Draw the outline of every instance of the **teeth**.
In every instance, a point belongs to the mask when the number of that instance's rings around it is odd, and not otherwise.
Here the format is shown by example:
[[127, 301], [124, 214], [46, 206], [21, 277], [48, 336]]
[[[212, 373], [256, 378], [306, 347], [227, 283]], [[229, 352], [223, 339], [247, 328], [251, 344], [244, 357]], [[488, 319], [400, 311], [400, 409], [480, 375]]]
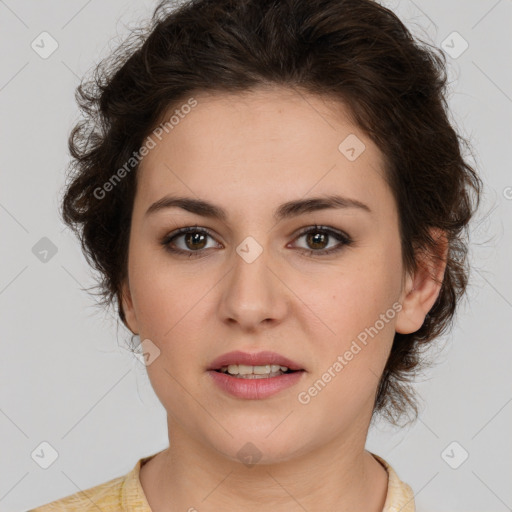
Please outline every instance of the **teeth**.
[[220, 368], [222, 372], [231, 374], [232, 375], [267, 375], [275, 374], [279, 375], [282, 373], [287, 371], [289, 369], [287, 367], [278, 365], [260, 365], [256, 366], [244, 365], [236, 365], [236, 364]]

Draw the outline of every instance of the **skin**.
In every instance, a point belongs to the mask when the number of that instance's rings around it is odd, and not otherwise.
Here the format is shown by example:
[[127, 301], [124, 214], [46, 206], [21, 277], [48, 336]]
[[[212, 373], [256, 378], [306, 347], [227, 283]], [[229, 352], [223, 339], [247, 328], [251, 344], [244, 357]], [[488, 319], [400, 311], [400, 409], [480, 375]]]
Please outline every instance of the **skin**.
[[[364, 447], [378, 383], [391, 348], [394, 332], [409, 333], [419, 329], [439, 292], [445, 264], [439, 263], [429, 274], [423, 264], [413, 276], [403, 271], [396, 204], [384, 177], [384, 160], [379, 148], [353, 123], [343, 105], [287, 88], [256, 89], [247, 94], [195, 94], [198, 105], [146, 155], [138, 171], [138, 187], [134, 203], [129, 247], [128, 280], [123, 284], [122, 301], [128, 327], [155, 345], [161, 353], [146, 367], [152, 386], [167, 412], [170, 445], [142, 467], [139, 479], [154, 512], [235, 510], [288, 512], [308, 510], [381, 511], [386, 498], [387, 472]], [[226, 395], [213, 384], [206, 370], [213, 359], [232, 350], [252, 352], [271, 349], [300, 363], [306, 371], [299, 384], [264, 400], [243, 400]], [[317, 381], [350, 346], [360, 332], [372, 325], [397, 302], [403, 307], [333, 379], [307, 404], [301, 404], [296, 396]], [[334, 193], [362, 201], [372, 213], [355, 208], [319, 210], [276, 222], [272, 212], [284, 202]], [[168, 194], [204, 199], [227, 210], [227, 221], [212, 219], [175, 207], [144, 215], [150, 205]], [[179, 228], [196, 225], [212, 232], [205, 240], [174, 239], [174, 246], [188, 252], [203, 251], [198, 258], [168, 253], [159, 241]], [[316, 224], [347, 233], [354, 242], [329, 255], [306, 254], [340, 245], [332, 235], [319, 243], [298, 231]], [[349, 134], [355, 134], [367, 147], [355, 161], [350, 161], [337, 148]], [[248, 235], [258, 241], [263, 253], [249, 264], [235, 250]], [[249, 441], [262, 453], [258, 463], [248, 468], [236, 454]]]

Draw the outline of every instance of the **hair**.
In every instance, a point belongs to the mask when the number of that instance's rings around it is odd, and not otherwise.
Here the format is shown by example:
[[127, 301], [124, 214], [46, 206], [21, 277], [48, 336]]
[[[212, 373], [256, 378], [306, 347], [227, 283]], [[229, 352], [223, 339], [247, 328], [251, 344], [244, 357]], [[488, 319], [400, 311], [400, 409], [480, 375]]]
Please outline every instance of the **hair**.
[[395, 333], [393, 344], [377, 390], [373, 414], [379, 412], [394, 425], [405, 413], [417, 415], [417, 403], [410, 383], [423, 360], [423, 349], [451, 326], [457, 305], [465, 292], [469, 278], [468, 251], [468, 224], [479, 203], [482, 181], [463, 156], [462, 147], [470, 148], [469, 142], [455, 131], [448, 118], [446, 58], [441, 50], [414, 37], [393, 12], [372, 0], [191, 0], [176, 6], [167, 0], [158, 4], [148, 25], [134, 30], [109, 56], [96, 65], [75, 91], [82, 116], [69, 135], [68, 145], [72, 157], [62, 205], [61, 217], [79, 238], [88, 263], [96, 270], [101, 306], [116, 305], [118, 316], [126, 326], [121, 297], [122, 284], [127, 278], [128, 246], [138, 164], [133, 158], [169, 109], [181, 104], [195, 92], [242, 93], [261, 87], [279, 86], [334, 99], [347, 106], [357, 126], [378, 146], [386, 161], [385, 176], [396, 200], [404, 270], [417, 270], [419, 252], [439, 255], [439, 241], [434, 238], [429, 228], [443, 229], [447, 241], [446, 268], [439, 295], [420, 329], [410, 334]]

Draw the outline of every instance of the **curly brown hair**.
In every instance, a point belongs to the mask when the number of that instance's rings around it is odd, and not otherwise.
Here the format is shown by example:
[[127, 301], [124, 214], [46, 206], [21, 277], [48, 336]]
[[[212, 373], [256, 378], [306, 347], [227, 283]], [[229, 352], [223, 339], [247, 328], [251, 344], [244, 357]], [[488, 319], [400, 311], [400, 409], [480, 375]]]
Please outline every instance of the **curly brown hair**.
[[[396, 198], [404, 268], [412, 272], [418, 267], [417, 251], [429, 250], [436, 255], [436, 241], [428, 230], [433, 227], [445, 231], [448, 242], [446, 268], [440, 292], [420, 329], [410, 334], [395, 334], [391, 352], [378, 387], [374, 408], [394, 424], [406, 412], [417, 414], [415, 395], [409, 384], [423, 361], [423, 348], [451, 326], [456, 307], [468, 286], [468, 223], [479, 204], [482, 181], [462, 155], [462, 145], [471, 150], [469, 142], [454, 130], [448, 118], [446, 58], [441, 50], [413, 36], [394, 13], [372, 0], [191, 0], [177, 6], [168, 1], [160, 2], [147, 26], [135, 30], [77, 87], [76, 98], [83, 115], [70, 134], [69, 147], [72, 157], [60, 215], [79, 238], [88, 263], [97, 271], [101, 307], [116, 304], [119, 317], [126, 326], [121, 300], [121, 286], [127, 276], [127, 259], [131, 217], [137, 182], [137, 164], [132, 157], [165, 114], [193, 92], [209, 91], [240, 92], [267, 85], [281, 85], [311, 94], [332, 96], [348, 107], [355, 123], [371, 138], [386, 157], [385, 176]], [[127, 170], [108, 192], [108, 200], [103, 200], [106, 183], [121, 169]]]

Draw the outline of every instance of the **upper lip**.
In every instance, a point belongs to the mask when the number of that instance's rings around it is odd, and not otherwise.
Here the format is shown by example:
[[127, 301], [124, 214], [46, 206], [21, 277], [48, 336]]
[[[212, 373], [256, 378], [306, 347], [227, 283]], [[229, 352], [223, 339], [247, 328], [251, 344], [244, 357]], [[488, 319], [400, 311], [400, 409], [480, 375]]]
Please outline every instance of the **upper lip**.
[[214, 361], [212, 361], [208, 369], [209, 370], [218, 370], [223, 367], [236, 364], [240, 364], [252, 366], [267, 365], [265, 364], [284, 366], [292, 370], [301, 370], [303, 369], [301, 365], [280, 354], [270, 351], [264, 351], [255, 353], [251, 353], [239, 351], [233, 351], [217, 357]]

